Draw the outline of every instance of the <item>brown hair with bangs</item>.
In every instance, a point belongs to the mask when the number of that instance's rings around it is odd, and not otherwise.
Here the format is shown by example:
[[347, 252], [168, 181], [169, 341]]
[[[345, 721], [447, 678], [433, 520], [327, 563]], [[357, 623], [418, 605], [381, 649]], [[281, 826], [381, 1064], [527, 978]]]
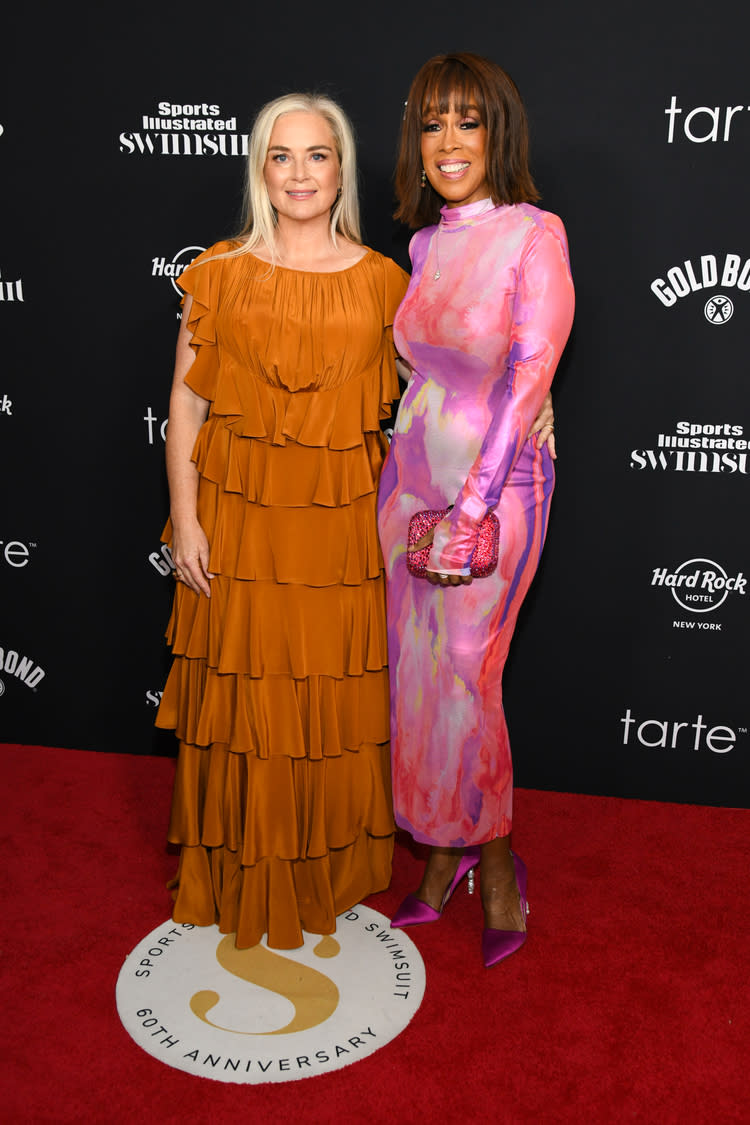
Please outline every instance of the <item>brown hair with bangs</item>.
[[504, 203], [535, 202], [540, 198], [528, 166], [529, 148], [527, 116], [519, 91], [510, 76], [496, 63], [468, 52], [435, 56], [422, 66], [411, 85], [402, 124], [398, 159], [395, 174], [395, 188], [399, 205], [393, 216], [414, 228], [437, 223], [443, 199], [428, 182], [421, 188], [422, 165], [421, 144], [424, 117], [428, 109], [443, 114], [454, 109], [463, 116], [469, 107], [475, 107], [482, 123], [487, 128], [486, 175], [491, 197], [496, 206]]

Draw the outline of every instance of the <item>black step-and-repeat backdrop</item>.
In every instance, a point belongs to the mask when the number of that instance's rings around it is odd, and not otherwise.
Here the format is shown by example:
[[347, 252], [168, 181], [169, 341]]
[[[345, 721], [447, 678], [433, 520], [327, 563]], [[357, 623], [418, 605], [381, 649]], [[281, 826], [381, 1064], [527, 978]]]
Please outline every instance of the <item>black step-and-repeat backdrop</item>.
[[578, 297], [577, 323], [556, 383], [558, 486], [544, 563], [520, 624], [505, 684], [517, 779], [524, 786], [747, 807], [750, 740], [745, 640], [748, 630], [750, 415], [747, 330], [750, 322], [750, 234], [745, 197], [750, 161], [750, 84], [747, 79], [746, 4], [732, 0], [713, 13], [703, 3], [638, 1], [617, 10], [586, 0], [505, 6], [402, 2], [363, 6], [198, 4], [127, 6], [113, 10], [74, 3], [47, 16], [30, 5], [15, 12], [17, 35], [4, 39], [2, 66], [8, 91], [0, 120], [3, 198], [0, 222], [0, 463], [3, 481], [0, 514], [0, 740], [105, 751], [172, 753], [172, 736], [152, 729], [169, 657], [162, 639], [173, 584], [169, 553], [159, 540], [168, 505], [162, 454], [179, 306], [175, 278], [203, 248], [236, 228], [248, 127], [259, 104], [290, 89], [320, 89], [340, 99], [357, 127], [367, 242], [406, 265], [407, 235], [390, 220], [396, 135], [410, 78], [427, 56], [442, 50], [471, 49], [494, 57], [514, 75], [528, 104], [541, 205], [562, 215], [568, 230]]

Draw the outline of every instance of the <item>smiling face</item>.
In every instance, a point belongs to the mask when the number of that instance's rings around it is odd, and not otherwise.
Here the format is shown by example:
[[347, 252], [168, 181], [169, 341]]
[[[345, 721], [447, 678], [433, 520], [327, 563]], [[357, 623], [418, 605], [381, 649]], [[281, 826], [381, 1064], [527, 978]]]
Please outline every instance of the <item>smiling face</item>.
[[291, 112], [278, 118], [272, 130], [264, 167], [264, 178], [270, 201], [279, 217], [296, 221], [308, 221], [323, 216], [327, 219], [336, 200], [339, 186], [340, 166], [334, 136], [325, 118], [316, 113]]
[[472, 104], [464, 107], [461, 113], [452, 99], [446, 111], [441, 113], [435, 106], [427, 106], [423, 115], [421, 150], [423, 166], [429, 182], [449, 208], [475, 202], [491, 196], [486, 173], [486, 157], [487, 129], [481, 120], [478, 108]]

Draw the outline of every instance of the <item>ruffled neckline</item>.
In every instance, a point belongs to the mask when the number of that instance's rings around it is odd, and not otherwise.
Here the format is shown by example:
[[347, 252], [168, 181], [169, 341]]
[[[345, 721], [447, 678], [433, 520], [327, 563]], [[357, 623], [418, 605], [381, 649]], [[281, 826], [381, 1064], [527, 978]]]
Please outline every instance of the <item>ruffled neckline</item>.
[[450, 208], [447, 204], [440, 208], [440, 227], [446, 231], [455, 231], [480, 224], [493, 218], [500, 212], [508, 208], [508, 204], [494, 205], [490, 197], [471, 203]]
[[[317, 270], [308, 270], [285, 266], [279, 262], [275, 262], [275, 269], [282, 270], [287, 273], [316, 277], [334, 277], [343, 274], [347, 274], [356, 269], [376, 252], [369, 247], [364, 247], [365, 253], [350, 265], [338, 270], [321, 271]], [[271, 264], [250, 251], [244, 255], [269, 268]]]

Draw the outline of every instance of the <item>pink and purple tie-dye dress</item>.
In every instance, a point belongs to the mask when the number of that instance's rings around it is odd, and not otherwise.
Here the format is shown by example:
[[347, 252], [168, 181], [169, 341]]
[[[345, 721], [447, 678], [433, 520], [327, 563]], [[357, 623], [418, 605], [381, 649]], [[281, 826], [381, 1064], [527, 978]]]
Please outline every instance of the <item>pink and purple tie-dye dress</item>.
[[[394, 799], [397, 822], [420, 841], [445, 847], [478, 844], [510, 833], [512, 806], [512, 760], [502, 702], [502, 674], [519, 609], [538, 566], [546, 530], [555, 471], [546, 446], [541, 452], [527, 434], [547, 392], [571, 326], [574, 302], [564, 227], [557, 217], [526, 204], [495, 206], [485, 201], [443, 210], [440, 225], [419, 231], [411, 243], [413, 276], [394, 323], [395, 346], [413, 370], [400, 407], [380, 486], [379, 525], [388, 581], [388, 623]], [[405, 558], [408, 522], [415, 511], [451, 506], [453, 511], [437, 526], [429, 568], [442, 573], [468, 574], [478, 526], [488, 509], [494, 510], [500, 521], [500, 555], [496, 573], [467, 585], [442, 588], [408, 574]]]

